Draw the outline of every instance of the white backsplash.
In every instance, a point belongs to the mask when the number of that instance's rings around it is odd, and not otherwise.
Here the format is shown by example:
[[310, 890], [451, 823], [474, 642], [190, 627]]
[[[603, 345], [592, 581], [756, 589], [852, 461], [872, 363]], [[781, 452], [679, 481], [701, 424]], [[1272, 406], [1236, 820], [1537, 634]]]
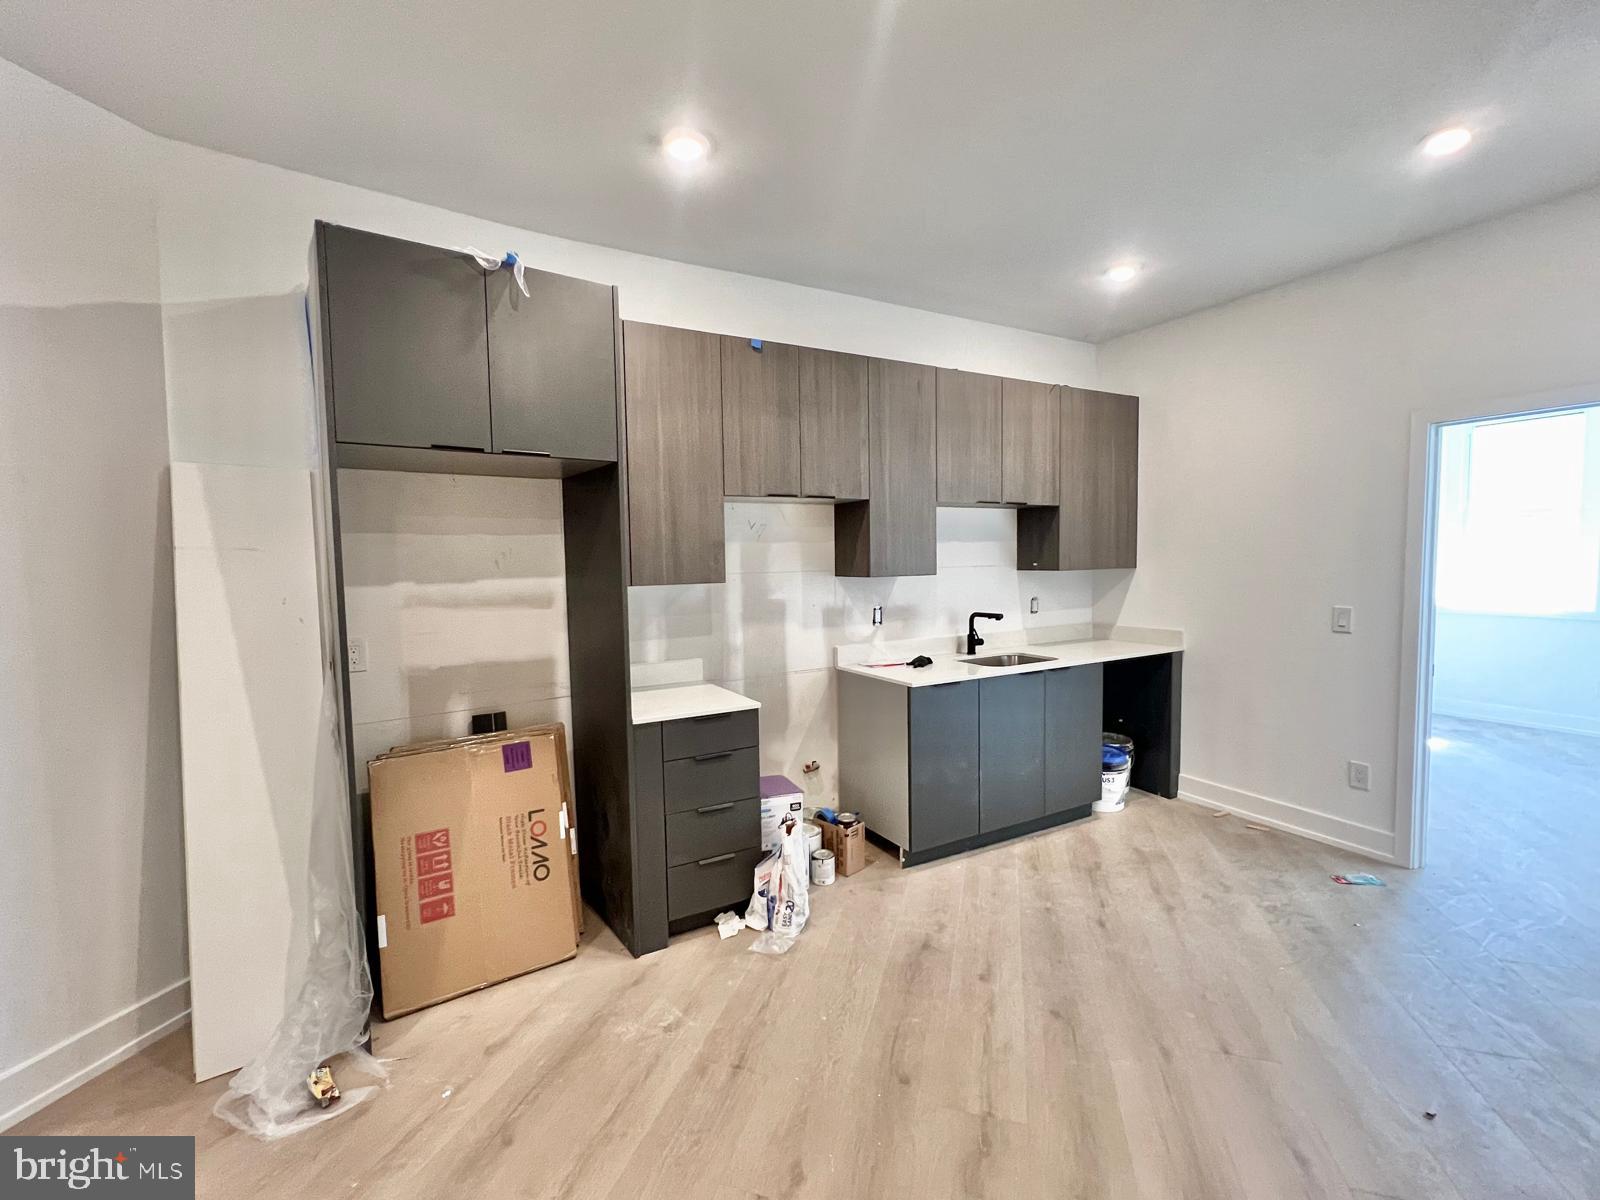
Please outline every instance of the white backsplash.
[[[858, 644], [868, 649], [921, 638], [938, 639], [946, 652], [956, 649], [970, 611], [1004, 612], [1002, 622], [984, 622], [984, 636], [1008, 642], [1041, 631], [1068, 628], [1089, 637], [1093, 602], [1093, 576], [1089, 573], [1019, 572], [1016, 568], [1016, 515], [1011, 510], [941, 509], [938, 513], [938, 574], [882, 579], [835, 578], [833, 571], [833, 511], [830, 505], [731, 501], [725, 507], [727, 578], [726, 583], [633, 588], [630, 592], [631, 655], [641, 679], [679, 660], [700, 660], [703, 677], [761, 702], [762, 771], [783, 774], [805, 787], [812, 804], [832, 799], [836, 793], [837, 722], [833, 664], [835, 647]], [[870, 615], [877, 604], [885, 608], [885, 624], [874, 628]], [[822, 770], [807, 778], [800, 768], [815, 759]], [[1040, 613], [1027, 613], [1029, 597], [1040, 597]]]
[[[941, 652], [954, 651], [972, 610], [1000, 611], [1005, 620], [982, 623], [991, 647], [1069, 628], [1089, 637], [1094, 577], [1088, 573], [1017, 572], [1014, 511], [946, 508], [938, 512], [938, 574], [877, 580], [833, 577], [833, 509], [816, 503], [729, 502], [725, 507], [727, 582], [720, 584], [631, 588], [630, 649], [638, 688], [705, 679], [761, 702], [762, 770], [790, 776], [819, 803], [836, 795], [835, 647], [859, 645], [863, 652], [922, 638]], [[342, 470], [340, 477], [349, 634], [366, 641], [369, 670], [350, 677], [354, 740], [359, 762], [406, 741], [466, 733], [472, 712], [504, 708], [513, 724], [570, 719], [560, 483], [553, 481]], [[870, 615], [884, 605], [885, 625], [873, 628]], [[800, 768], [814, 759], [822, 769], [810, 778]], [[1027, 614], [1029, 597], [1040, 597], [1040, 613]]]

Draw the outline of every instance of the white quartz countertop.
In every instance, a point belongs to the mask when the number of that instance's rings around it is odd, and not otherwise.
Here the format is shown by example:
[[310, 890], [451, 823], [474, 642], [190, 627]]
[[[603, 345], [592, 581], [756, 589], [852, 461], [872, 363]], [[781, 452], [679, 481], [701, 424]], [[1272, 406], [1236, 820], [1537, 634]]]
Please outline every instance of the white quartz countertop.
[[632, 720], [635, 725], [649, 724], [733, 712], [760, 709], [760, 703], [723, 687], [705, 683], [636, 690], [631, 693]]
[[[1140, 657], [1174, 653], [1183, 650], [1181, 638], [1163, 642], [1128, 640], [1109, 637], [1036, 644], [985, 645], [979, 648], [974, 657], [1006, 653], [1021, 653], [1046, 657], [1050, 661], [1006, 667], [980, 667], [964, 662], [966, 655], [949, 653], [932, 654], [933, 664], [925, 668], [895, 667], [872, 667], [865, 664], [838, 664], [837, 670], [907, 687], [935, 685], [960, 681], [1034, 672]], [[899, 661], [895, 655], [867, 661]]]

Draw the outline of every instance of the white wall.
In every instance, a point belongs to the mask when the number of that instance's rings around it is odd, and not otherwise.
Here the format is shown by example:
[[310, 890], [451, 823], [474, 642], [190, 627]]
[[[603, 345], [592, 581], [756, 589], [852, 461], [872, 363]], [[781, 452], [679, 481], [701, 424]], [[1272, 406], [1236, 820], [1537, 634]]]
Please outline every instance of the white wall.
[[1434, 713], [1495, 721], [1543, 729], [1600, 736], [1600, 620], [1593, 616], [1544, 615], [1532, 616], [1441, 611], [1435, 617]]
[[170, 521], [166, 483], [167, 447], [153, 191], [145, 155], [154, 139], [0, 60], [0, 317], [0, 700], [0, 794], [9, 843], [0, 884], [0, 1129], [20, 1118], [83, 1075], [180, 1022], [187, 1007]]
[[[1105, 386], [1142, 395], [1140, 570], [1098, 600], [1096, 620], [1183, 628], [1187, 636], [1183, 761], [1186, 792], [1385, 857], [1395, 851], [1399, 665], [1411, 411], [1446, 404], [1512, 397], [1600, 380], [1600, 192], [1587, 192], [1324, 274], [1102, 345], [1099, 364]], [[1366, 794], [1345, 787], [1345, 759], [1372, 763], [1374, 788]], [[1355, 635], [1329, 633], [1329, 608], [1336, 603], [1355, 606]]]

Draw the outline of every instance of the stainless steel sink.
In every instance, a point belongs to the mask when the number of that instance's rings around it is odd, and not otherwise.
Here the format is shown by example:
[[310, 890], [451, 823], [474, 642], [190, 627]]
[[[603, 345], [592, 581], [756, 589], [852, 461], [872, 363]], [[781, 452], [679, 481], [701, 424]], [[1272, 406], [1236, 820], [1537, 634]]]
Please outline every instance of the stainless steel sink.
[[962, 659], [965, 663], [986, 667], [1008, 667], [1054, 661], [1052, 657], [1021, 653], [1010, 653]]

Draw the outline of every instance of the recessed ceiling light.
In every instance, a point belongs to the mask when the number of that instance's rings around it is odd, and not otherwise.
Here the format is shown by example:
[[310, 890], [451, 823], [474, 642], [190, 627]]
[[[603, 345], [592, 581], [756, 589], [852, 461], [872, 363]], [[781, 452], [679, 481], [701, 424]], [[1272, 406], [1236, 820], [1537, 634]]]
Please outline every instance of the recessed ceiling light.
[[1473, 135], [1470, 129], [1463, 126], [1456, 126], [1437, 131], [1424, 140], [1421, 147], [1423, 153], [1430, 157], [1446, 157], [1457, 153], [1463, 149], [1471, 142]]
[[695, 130], [683, 126], [669, 132], [664, 138], [662, 144], [663, 150], [668, 156], [676, 161], [688, 164], [697, 163], [704, 160], [709, 153], [710, 144], [706, 136]]
[[1105, 271], [1102, 276], [1105, 281], [1116, 284], [1131, 282], [1140, 272], [1139, 264], [1128, 262], [1115, 264]]

